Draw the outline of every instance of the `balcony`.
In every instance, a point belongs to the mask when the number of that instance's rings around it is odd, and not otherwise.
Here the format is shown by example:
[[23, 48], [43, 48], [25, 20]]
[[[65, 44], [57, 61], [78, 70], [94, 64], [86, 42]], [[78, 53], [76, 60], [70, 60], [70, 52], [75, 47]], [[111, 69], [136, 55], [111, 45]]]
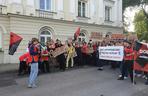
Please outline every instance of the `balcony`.
[[0, 14], [6, 14], [7, 12], [7, 6], [1, 5], [0, 6]]
[[46, 18], [53, 18], [55, 14], [58, 14], [55, 12], [48, 11], [37, 9], [36, 10], [36, 15], [37, 17]]

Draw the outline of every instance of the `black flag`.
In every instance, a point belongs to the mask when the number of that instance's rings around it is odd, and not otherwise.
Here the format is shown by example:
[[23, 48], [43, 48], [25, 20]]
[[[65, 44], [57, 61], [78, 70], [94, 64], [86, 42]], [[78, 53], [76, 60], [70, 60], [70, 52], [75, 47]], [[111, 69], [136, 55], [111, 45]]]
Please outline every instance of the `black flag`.
[[10, 40], [9, 51], [9, 55], [13, 55], [16, 51], [19, 45], [22, 40], [22, 37], [21, 37], [16, 34], [12, 32], [10, 32]]

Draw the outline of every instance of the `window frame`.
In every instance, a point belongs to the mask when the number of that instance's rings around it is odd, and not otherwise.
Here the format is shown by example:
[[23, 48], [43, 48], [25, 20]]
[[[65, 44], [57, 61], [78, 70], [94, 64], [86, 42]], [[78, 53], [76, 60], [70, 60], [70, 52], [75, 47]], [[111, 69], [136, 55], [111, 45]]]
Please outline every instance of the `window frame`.
[[111, 21], [112, 17], [111, 12], [112, 14], [112, 7], [110, 6], [105, 6], [105, 21]]
[[[48, 38], [52, 39], [53, 37], [52, 32], [50, 30], [46, 29], [44, 30], [43, 30], [40, 32], [39, 39], [42, 45], [45, 46], [47, 41], [48, 41]], [[50, 35], [48, 34], [43, 34], [41, 33], [45, 31], [49, 33], [50, 33]], [[45, 43], [41, 42], [41, 38], [43, 37], [45, 41], [43, 42]]]
[[86, 12], [87, 14], [86, 10], [87, 12], [87, 1], [81, 1], [79, 0], [78, 3], [78, 17], [86, 17]]
[[[43, 6], [45, 7], [43, 8], [41, 8], [41, 2], [43, 2], [43, 0], [39, 0], [39, 9], [42, 10], [47, 11], [51, 11], [52, 7], [52, 0], [49, 0], [50, 5], [49, 3], [49, 6], [47, 2], [48, 0], [44, 0]], [[49, 8], [50, 9], [47, 8], [48, 6]]]

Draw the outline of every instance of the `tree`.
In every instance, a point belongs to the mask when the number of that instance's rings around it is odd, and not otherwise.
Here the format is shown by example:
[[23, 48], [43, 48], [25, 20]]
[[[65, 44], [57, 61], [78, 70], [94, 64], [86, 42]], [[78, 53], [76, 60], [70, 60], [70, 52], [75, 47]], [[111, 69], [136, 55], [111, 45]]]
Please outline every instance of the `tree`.
[[142, 41], [140, 40], [144, 40], [148, 41], [148, 20], [145, 14], [145, 11], [144, 10], [140, 10], [135, 16], [134, 21], [135, 28], [135, 32], [136, 32], [139, 40]]
[[139, 5], [144, 3], [148, 3], [148, 0], [122, 0], [123, 2], [123, 10], [124, 10], [128, 7], [133, 6], [137, 6], [135, 5], [139, 6]]
[[[123, 2], [123, 10], [126, 10], [124, 9], [130, 6], [134, 6], [138, 5], [138, 7], [141, 3], [141, 0], [122, 0]], [[148, 0], [146, 0], [146, 1], [147, 1]]]

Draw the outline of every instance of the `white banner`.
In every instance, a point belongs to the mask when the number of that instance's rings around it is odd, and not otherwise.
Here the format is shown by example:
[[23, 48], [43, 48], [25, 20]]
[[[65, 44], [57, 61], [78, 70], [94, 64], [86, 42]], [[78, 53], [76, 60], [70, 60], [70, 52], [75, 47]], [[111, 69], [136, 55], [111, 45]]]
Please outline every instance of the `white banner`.
[[99, 59], [107, 60], [116, 61], [122, 61], [123, 60], [124, 52], [124, 47], [122, 46], [108, 46], [104, 47], [99, 47], [98, 51], [99, 49]]

